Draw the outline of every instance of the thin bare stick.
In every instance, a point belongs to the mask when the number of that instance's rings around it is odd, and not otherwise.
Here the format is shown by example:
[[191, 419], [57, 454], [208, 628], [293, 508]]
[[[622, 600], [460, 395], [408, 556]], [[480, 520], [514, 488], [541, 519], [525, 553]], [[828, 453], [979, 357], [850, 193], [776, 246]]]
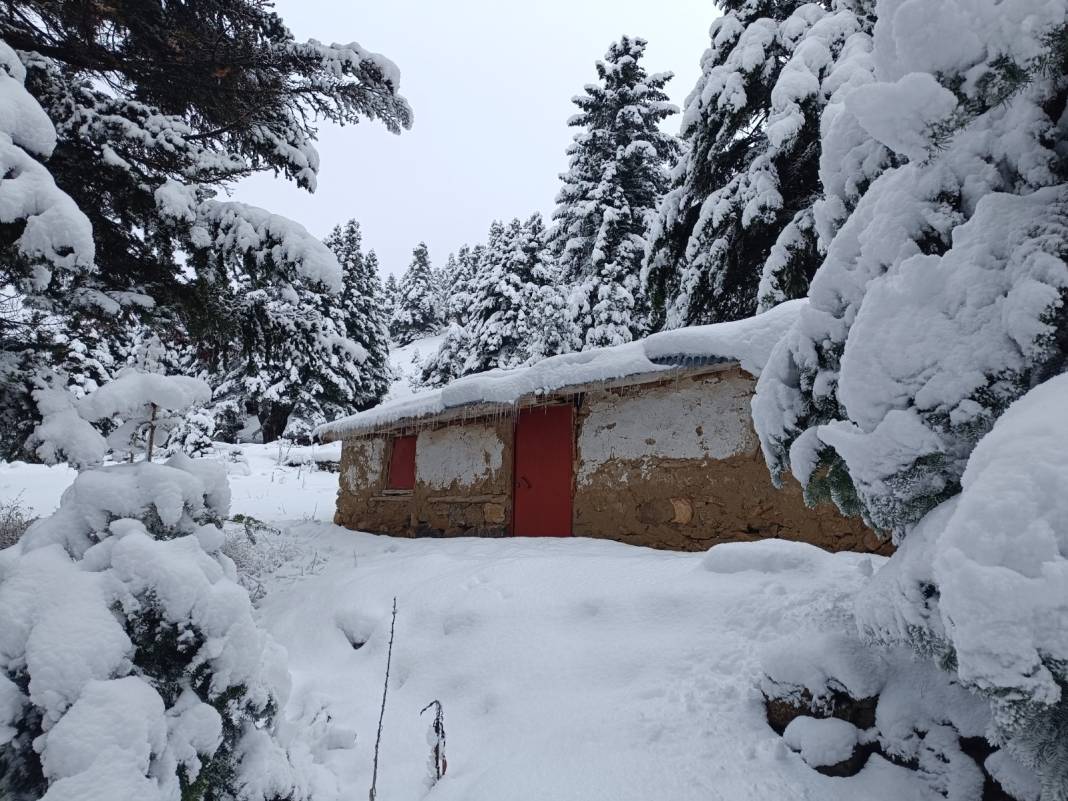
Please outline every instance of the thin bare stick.
[[445, 775], [447, 768], [447, 761], [445, 753], [446, 737], [443, 716], [443, 709], [440, 701], [434, 700], [420, 711], [420, 716], [433, 707], [435, 712], [431, 727], [431, 733], [434, 738], [434, 744], [432, 749], [430, 762], [432, 773], [429, 777], [432, 785], [438, 781]]
[[155, 403], [151, 403], [151, 413], [148, 428], [148, 439], [146, 453], [146, 461], [152, 462], [156, 429], [156, 419], [158, 407]]
[[392, 619], [390, 637], [387, 655], [387, 662], [382, 701], [375, 745], [374, 753], [372, 782], [369, 794], [369, 801], [376, 801], [377, 793], [376, 794], [377, 773], [379, 757], [379, 750], [382, 732], [390, 672], [392, 651], [397, 611], [396, 596], [393, 601]]

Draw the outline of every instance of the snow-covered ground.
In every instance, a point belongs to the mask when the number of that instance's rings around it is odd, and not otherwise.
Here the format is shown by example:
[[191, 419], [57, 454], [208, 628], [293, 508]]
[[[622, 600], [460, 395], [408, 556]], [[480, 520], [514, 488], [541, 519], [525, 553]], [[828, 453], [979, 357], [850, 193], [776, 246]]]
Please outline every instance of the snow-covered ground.
[[[215, 456], [226, 463], [232, 496], [231, 515], [240, 514], [267, 521], [332, 520], [338, 483], [337, 473], [314, 469], [311, 463], [324, 460], [339, 461], [340, 443], [305, 447], [289, 447], [274, 443], [269, 445], [247, 444], [236, 446], [217, 445], [221, 452]], [[61, 494], [74, 480], [77, 472], [65, 465], [49, 466], [18, 462], [0, 463], [0, 503], [17, 499], [33, 517], [51, 514], [58, 506]]]
[[389, 363], [395, 375], [395, 379], [385, 400], [394, 400], [412, 395], [414, 391], [410, 383], [413, 378], [417, 378], [421, 369], [421, 362], [437, 353], [445, 334], [438, 334], [433, 336], [415, 340], [408, 345], [391, 349], [389, 355]]
[[[229, 455], [234, 514], [252, 515], [281, 529], [257, 534], [273, 575], [260, 575], [259, 619], [288, 651], [294, 689], [284, 714], [295, 730], [320, 730], [329, 718], [327, 740], [338, 747], [319, 751], [329, 770], [324, 798], [361, 798], [368, 790], [394, 597], [398, 608], [390, 687], [382, 737], [378, 784], [380, 801], [454, 800], [697, 801], [764, 801], [794, 799], [889, 801], [937, 799], [915, 774], [874, 756], [859, 776], [831, 779], [813, 771], [768, 727], [758, 690], [760, 653], [783, 637], [838, 628], [853, 595], [871, 576], [870, 556], [829, 553], [793, 542], [721, 545], [708, 555], [662, 552], [588, 539], [399, 539], [347, 531], [324, 522], [332, 514], [338, 474], [284, 463], [336, 454], [327, 451], [279, 453], [278, 446], [240, 446], [240, 455]], [[39, 515], [51, 512], [74, 471], [17, 464], [0, 466], [0, 498], [18, 490]], [[434, 699], [444, 705], [449, 772], [427, 793], [429, 716], [418, 712]]]
[[826, 778], [803, 764], [768, 727], [756, 684], [760, 650], [780, 637], [832, 626], [842, 606], [866, 579], [865, 556], [829, 553], [790, 543], [720, 546], [712, 555], [668, 553], [594, 540], [479, 539], [405, 540], [355, 533], [321, 523], [294, 526], [290, 536], [320, 557], [320, 570], [270, 586], [260, 609], [262, 621], [289, 652], [294, 685], [288, 716], [308, 720], [324, 710], [338, 726], [357, 731], [356, 749], [331, 752], [328, 758], [346, 797], [362, 796], [368, 787], [394, 596], [398, 607], [391, 682], [382, 738], [378, 786], [382, 801], [424, 798], [430, 720], [418, 712], [435, 698], [444, 705], [449, 773], [427, 797], [439, 801], [612, 800], [776, 801], [788, 799], [920, 801], [933, 796], [912, 774], [875, 756], [856, 778]]

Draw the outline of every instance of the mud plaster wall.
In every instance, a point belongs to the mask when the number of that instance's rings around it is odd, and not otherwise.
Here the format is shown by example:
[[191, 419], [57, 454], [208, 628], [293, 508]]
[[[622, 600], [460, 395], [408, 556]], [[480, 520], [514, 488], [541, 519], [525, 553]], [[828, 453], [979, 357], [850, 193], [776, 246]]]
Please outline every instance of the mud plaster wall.
[[807, 508], [797, 483], [791, 479], [781, 491], [773, 486], [750, 421], [749, 404], [756, 381], [737, 368], [669, 384], [643, 387], [640, 391], [588, 394], [578, 413], [575, 472], [574, 535], [607, 538], [640, 545], [681, 550], [703, 550], [719, 542], [779, 538], [804, 541], [832, 550], [886, 550], [886, 546], [859, 521], [842, 517], [833, 507]]
[[495, 422], [448, 425], [418, 431], [416, 445], [416, 483], [413, 491], [405, 493], [385, 490], [385, 475], [389, 452], [389, 438], [349, 439], [342, 444], [341, 483], [335, 522], [352, 529], [411, 536], [502, 536], [507, 534], [511, 513], [512, 455], [512, 420], [503, 419]]

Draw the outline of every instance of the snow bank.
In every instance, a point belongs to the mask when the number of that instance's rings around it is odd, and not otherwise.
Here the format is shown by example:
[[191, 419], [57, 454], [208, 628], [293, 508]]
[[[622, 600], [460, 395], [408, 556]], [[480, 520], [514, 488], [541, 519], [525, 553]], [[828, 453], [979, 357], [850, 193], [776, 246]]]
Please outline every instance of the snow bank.
[[800, 570], [815, 570], [829, 558], [828, 552], [810, 544], [774, 539], [769, 539], [751, 543], [723, 543], [715, 546], [708, 551], [702, 562], [702, 567], [711, 572], [727, 574], [751, 571], [766, 573]]
[[597, 382], [671, 371], [688, 364], [716, 361], [737, 361], [749, 372], [759, 375], [774, 345], [793, 323], [806, 301], [797, 300], [784, 303], [762, 314], [745, 320], [662, 332], [641, 340], [616, 346], [554, 356], [523, 368], [490, 371], [461, 378], [439, 389], [404, 397], [317, 428], [315, 437], [329, 439], [407, 420], [414, 420], [467, 406], [481, 404], [511, 406], [523, 398], [543, 395]]
[[863, 595], [858, 607], [858, 622], [867, 637], [888, 643], [905, 642], [933, 653], [953, 653], [960, 679], [967, 685], [993, 696], [1014, 696], [1041, 707], [1061, 702], [1068, 654], [1068, 596], [1063, 589], [1068, 585], [1068, 460], [1068, 375], [1061, 375], [1037, 387], [1013, 404], [974, 449], [962, 479], [962, 493], [928, 513]]

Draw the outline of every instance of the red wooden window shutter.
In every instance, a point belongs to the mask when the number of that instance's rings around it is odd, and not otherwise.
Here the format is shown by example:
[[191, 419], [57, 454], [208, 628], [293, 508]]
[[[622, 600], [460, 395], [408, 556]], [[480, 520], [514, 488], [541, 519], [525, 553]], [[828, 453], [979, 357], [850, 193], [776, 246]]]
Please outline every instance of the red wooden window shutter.
[[397, 437], [393, 438], [387, 483], [387, 489], [396, 490], [414, 490], [416, 467], [415, 469], [416, 435]]

